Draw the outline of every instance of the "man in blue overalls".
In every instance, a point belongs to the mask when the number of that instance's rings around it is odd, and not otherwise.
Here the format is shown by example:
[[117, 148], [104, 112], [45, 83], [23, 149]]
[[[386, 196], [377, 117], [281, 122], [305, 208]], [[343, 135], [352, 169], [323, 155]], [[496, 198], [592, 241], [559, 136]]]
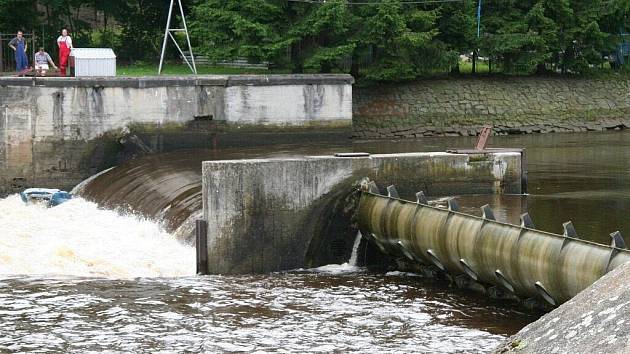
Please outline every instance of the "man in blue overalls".
[[21, 72], [28, 68], [28, 61], [26, 53], [27, 49], [27, 43], [23, 36], [23, 31], [18, 31], [16, 37], [12, 39], [9, 43], [9, 47], [13, 49], [15, 53], [16, 69], [19, 72]]

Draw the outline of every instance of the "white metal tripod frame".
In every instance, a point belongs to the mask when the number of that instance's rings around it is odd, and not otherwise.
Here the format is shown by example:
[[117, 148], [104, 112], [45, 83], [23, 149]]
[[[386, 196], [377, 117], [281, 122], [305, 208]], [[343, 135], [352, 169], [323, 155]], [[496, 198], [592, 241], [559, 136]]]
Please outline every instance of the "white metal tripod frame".
[[[167, 21], [164, 37], [162, 48], [158, 72], [158, 75], [161, 75], [164, 62], [166, 48], [169, 36], [170, 37], [184, 60], [193, 73], [196, 75], [197, 71], [193, 52], [188, 31], [181, 0], [177, 0], [183, 24], [183, 29], [179, 28], [171, 28], [171, 21], [174, 4], [174, 0], [170, 0], [170, 3]], [[187, 44], [189, 51], [191, 60], [189, 61], [174, 37], [172, 32], [184, 32], [186, 37]]]

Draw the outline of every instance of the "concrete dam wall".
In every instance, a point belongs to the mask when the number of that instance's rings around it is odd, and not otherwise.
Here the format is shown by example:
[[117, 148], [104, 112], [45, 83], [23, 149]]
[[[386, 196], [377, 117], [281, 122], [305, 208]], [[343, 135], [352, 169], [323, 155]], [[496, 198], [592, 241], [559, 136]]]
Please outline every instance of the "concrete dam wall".
[[414, 153], [348, 157], [320, 156], [292, 158], [208, 161], [203, 162], [202, 179], [203, 219], [207, 222], [207, 272], [215, 274], [238, 274], [261, 273], [347, 262], [358, 230], [352, 205], [358, 203], [360, 181], [366, 177], [386, 185], [395, 182], [401, 195], [412, 196], [420, 190], [430, 195], [509, 193], [521, 193], [524, 175], [520, 152], [496, 152], [485, 154]]
[[0, 78], [0, 195], [11, 193], [28, 186], [46, 186], [68, 188], [94, 173], [120, 162], [115, 156], [127, 147], [131, 150], [130, 155], [193, 147], [215, 147], [225, 145], [252, 144], [282, 141], [281, 134], [291, 139], [308, 139], [349, 137], [352, 123], [352, 77], [348, 75], [276, 75], [272, 76], [214, 76], [157, 78]]
[[354, 137], [363, 139], [384, 138], [413, 138], [429, 136], [457, 136], [477, 135], [483, 125], [493, 125], [495, 134], [521, 134], [532, 133], [597, 131], [630, 127], [630, 80], [602, 80], [578, 78], [524, 77], [491, 77], [487, 78], [456, 78], [421, 80], [414, 83], [382, 85], [375, 87], [354, 87]]

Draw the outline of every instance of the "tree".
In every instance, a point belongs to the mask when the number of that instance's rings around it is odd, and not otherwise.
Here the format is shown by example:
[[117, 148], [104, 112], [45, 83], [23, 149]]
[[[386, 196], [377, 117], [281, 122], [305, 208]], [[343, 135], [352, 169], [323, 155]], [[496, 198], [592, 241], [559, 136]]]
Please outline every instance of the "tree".
[[[478, 47], [476, 28], [477, 24], [476, 17], [476, 3], [471, 0], [465, 0], [461, 3], [448, 3], [444, 5], [439, 9], [440, 13], [437, 22], [439, 32], [436, 38], [446, 45], [449, 50], [453, 51], [457, 54], [467, 54], [477, 49]], [[453, 65], [452, 70], [459, 73], [459, 65]]]
[[32, 1], [20, 0], [0, 0], [0, 32], [5, 33], [15, 33], [19, 30], [26, 31], [32, 30], [38, 24], [37, 17], [38, 19], [36, 8]]
[[226, 60], [242, 57], [258, 61], [272, 59], [275, 49], [274, 45], [280, 38], [279, 31], [284, 13], [280, 1], [248, 0], [206, 0], [193, 7], [190, 24], [191, 34], [198, 45], [197, 49], [213, 61]]

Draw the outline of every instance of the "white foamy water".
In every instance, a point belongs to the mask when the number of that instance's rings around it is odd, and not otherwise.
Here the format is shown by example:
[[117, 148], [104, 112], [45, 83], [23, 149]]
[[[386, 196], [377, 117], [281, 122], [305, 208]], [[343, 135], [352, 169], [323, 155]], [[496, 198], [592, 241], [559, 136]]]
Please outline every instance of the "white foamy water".
[[41, 205], [25, 205], [17, 194], [0, 200], [0, 275], [21, 274], [35, 275], [39, 274], [108, 277], [112, 278], [157, 277], [191, 275], [195, 273], [195, 257], [194, 248], [180, 243], [171, 235], [162, 229], [159, 224], [135, 215], [122, 215], [114, 211], [99, 209], [96, 204], [77, 198], [51, 209]]
[[358, 253], [359, 247], [361, 243], [362, 237], [360, 231], [358, 231], [354, 241], [352, 250], [350, 258], [347, 262], [340, 264], [330, 264], [310, 269], [308, 270], [314, 272], [332, 274], [339, 274], [359, 272], [365, 270], [357, 265], [358, 261]]

